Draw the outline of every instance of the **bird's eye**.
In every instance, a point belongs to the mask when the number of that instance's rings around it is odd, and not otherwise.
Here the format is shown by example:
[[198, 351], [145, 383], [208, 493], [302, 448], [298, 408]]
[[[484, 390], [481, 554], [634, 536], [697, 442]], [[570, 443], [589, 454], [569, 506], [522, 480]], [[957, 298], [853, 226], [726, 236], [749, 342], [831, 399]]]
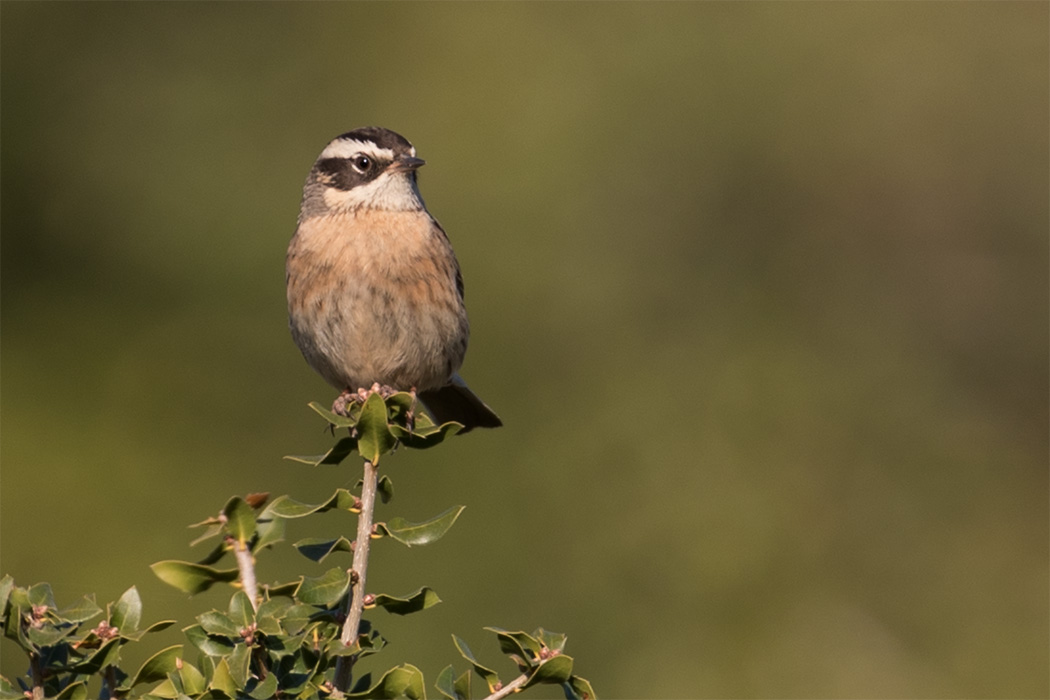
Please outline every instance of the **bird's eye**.
[[372, 163], [370, 158], [361, 154], [351, 157], [351, 163], [356, 170], [362, 173], [366, 172], [371, 167]]

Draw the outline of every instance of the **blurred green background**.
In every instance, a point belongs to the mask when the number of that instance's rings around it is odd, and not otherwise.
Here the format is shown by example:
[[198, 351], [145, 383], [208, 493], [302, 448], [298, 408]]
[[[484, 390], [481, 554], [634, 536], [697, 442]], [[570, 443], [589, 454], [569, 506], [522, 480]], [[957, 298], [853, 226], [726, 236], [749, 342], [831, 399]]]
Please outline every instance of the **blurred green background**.
[[[502, 663], [484, 625], [565, 631], [577, 668], [605, 697], [1048, 697], [1048, 637], [1048, 5], [1044, 3], [538, 3], [490, 4], [4, 3], [2, 10], [2, 569], [23, 585], [48, 579], [64, 603], [87, 591], [112, 601], [131, 583], [140, 587], [148, 621], [175, 615], [182, 626], [229, 595], [218, 589], [190, 601], [153, 578], [147, 566], [158, 559], [199, 557], [184, 526], [216, 513], [230, 495], [264, 490], [313, 502], [356, 480], [356, 469], [307, 470], [280, 456], [324, 451], [330, 441], [305, 403], [334, 396], [300, 357], [286, 330], [282, 264], [306, 172], [328, 139], [353, 127], [377, 123], [405, 134], [428, 161], [420, 185], [429, 206], [451, 235], [464, 271], [474, 336], [463, 374], [505, 420], [505, 429], [472, 434], [430, 453], [400, 452], [385, 465], [398, 495], [378, 516], [421, 520], [460, 502], [468, 510], [442, 542], [416, 551], [383, 542], [373, 550], [372, 590], [400, 594], [431, 584], [446, 602], [412, 619], [376, 618], [392, 645], [372, 665], [416, 662], [429, 677], [458, 658], [448, 634], [461, 635], [485, 661]], [[326, 570], [290, 553], [260, 559], [262, 581]], [[352, 516], [292, 527], [289, 539], [354, 530]], [[3, 673], [16, 676], [21, 661], [3, 644]]]

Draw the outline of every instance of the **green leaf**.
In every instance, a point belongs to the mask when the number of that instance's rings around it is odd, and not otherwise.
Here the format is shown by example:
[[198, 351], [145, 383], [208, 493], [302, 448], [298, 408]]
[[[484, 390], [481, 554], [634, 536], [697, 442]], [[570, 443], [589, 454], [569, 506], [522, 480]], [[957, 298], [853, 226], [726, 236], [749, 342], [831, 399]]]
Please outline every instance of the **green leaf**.
[[376, 684], [366, 690], [346, 694], [347, 698], [360, 698], [380, 700], [405, 696], [411, 700], [425, 698], [423, 675], [419, 669], [409, 663], [391, 669], [384, 674]]
[[257, 516], [257, 531], [258, 537], [252, 546], [253, 552], [257, 552], [276, 543], [283, 541], [285, 532], [285, 520], [275, 515], [271, 503]]
[[187, 628], [183, 631], [186, 637], [199, 651], [208, 656], [215, 657], [226, 657], [233, 651], [235, 644], [227, 635], [209, 635], [202, 625], [198, 624]]
[[110, 624], [118, 629], [122, 635], [132, 634], [138, 630], [141, 621], [142, 601], [136, 587], [132, 586], [121, 597], [113, 607], [110, 617]]
[[280, 621], [282, 626], [288, 635], [299, 635], [310, 621], [312, 615], [317, 611], [312, 605], [298, 604], [294, 604], [285, 611]]
[[458, 651], [472, 666], [476, 674], [483, 679], [487, 685], [490, 693], [495, 692], [496, 688], [500, 683], [498, 675], [495, 671], [480, 664], [475, 658], [464, 640], [453, 634], [453, 641]]
[[358, 439], [357, 448], [363, 459], [377, 466], [380, 456], [392, 450], [398, 441], [389, 429], [387, 407], [379, 393], [374, 393], [369, 396], [364, 405], [357, 423]]
[[28, 601], [33, 607], [45, 606], [52, 609], [56, 607], [54, 598], [50, 584], [46, 583], [39, 583], [29, 588], [27, 592]]
[[68, 625], [61, 627], [57, 627], [53, 624], [47, 623], [40, 627], [31, 627], [27, 630], [26, 634], [29, 640], [37, 647], [51, 647], [77, 630], [75, 625]]
[[182, 692], [186, 695], [198, 695], [204, 692], [207, 688], [207, 681], [201, 671], [191, 664], [187, 662], [183, 661], [180, 669], [178, 669], [178, 675], [182, 685]]
[[405, 446], [414, 449], [427, 449], [435, 446], [441, 443], [446, 439], [456, 434], [462, 430], [464, 426], [456, 422], [449, 422], [441, 425], [433, 427], [424, 431], [422, 429], [407, 435], [402, 434], [398, 436]]
[[381, 499], [382, 503], [386, 504], [393, 498], [394, 492], [393, 484], [388, 476], [385, 475], [380, 477], [377, 483], [377, 491]]
[[230, 618], [234, 624], [238, 626], [238, 630], [246, 628], [255, 622], [255, 610], [247, 594], [242, 591], [237, 591], [231, 598], [228, 611]]
[[471, 689], [471, 674], [470, 670], [467, 670], [456, 679], [454, 688], [458, 696], [466, 700], [470, 700], [472, 696]]
[[74, 672], [81, 674], [92, 675], [98, 673], [101, 669], [111, 665], [116, 665], [120, 658], [120, 650], [121, 642], [120, 638], [114, 638], [105, 642], [96, 650], [91, 653], [74, 666]]
[[404, 599], [384, 594], [375, 595], [375, 607], [381, 607], [393, 614], [405, 615], [431, 607], [441, 602], [436, 593], [428, 587], [424, 587]]
[[143, 683], [149, 683], [165, 679], [168, 673], [177, 670], [177, 664], [181, 656], [182, 645], [175, 645], [156, 653], [145, 662], [135, 674], [130, 684], [130, 688]]
[[458, 677], [454, 677], [455, 673], [453, 668], [450, 664], [442, 670], [439, 675], [435, 684], [436, 689], [445, 697], [451, 700], [471, 700], [471, 671], [467, 670]]
[[541, 627], [536, 630], [532, 636], [539, 640], [542, 644], [550, 650], [560, 652], [564, 650], [565, 644], [567, 639], [567, 635], [558, 633], [550, 632]]
[[96, 603], [93, 596], [84, 596], [76, 603], [68, 608], [62, 610], [58, 612], [59, 617], [65, 621], [76, 623], [84, 622], [93, 618], [103, 611]]
[[293, 545], [302, 555], [316, 562], [320, 562], [333, 552], [340, 551], [353, 552], [353, 543], [344, 537], [340, 537], [334, 540], [330, 539], [310, 538], [301, 540]]
[[260, 620], [265, 617], [270, 617], [275, 619], [279, 619], [288, 611], [292, 604], [289, 600], [281, 598], [271, 598], [262, 602], [256, 612], [256, 619]]
[[412, 523], [400, 518], [395, 518], [386, 523], [377, 523], [376, 530], [381, 536], [388, 536], [408, 546], [419, 546], [429, 544], [441, 538], [450, 529], [464, 509], [464, 506], [455, 506], [432, 519], [421, 523]]
[[238, 569], [220, 570], [205, 566], [182, 561], [168, 560], [151, 564], [152, 571], [163, 581], [182, 591], [191, 595], [207, 590], [217, 582], [231, 582], [237, 580], [239, 574]]
[[246, 544], [254, 535], [256, 527], [255, 511], [241, 497], [233, 497], [227, 503], [222, 511], [226, 519], [226, 528], [228, 533], [242, 544]]
[[338, 428], [350, 427], [354, 425], [354, 420], [349, 417], [337, 414], [325, 408], [320, 404], [316, 402], [310, 402], [309, 407], [321, 416], [331, 425]]
[[435, 682], [435, 687], [441, 695], [449, 700], [461, 700], [455, 690], [454, 683], [454, 668], [450, 665], [447, 666], [439, 673]]
[[327, 606], [335, 604], [345, 595], [350, 583], [350, 574], [344, 569], [333, 568], [320, 577], [315, 578], [305, 577], [299, 587], [295, 596], [300, 602], [312, 605]]
[[233, 652], [223, 660], [228, 664], [231, 677], [238, 688], [244, 688], [249, 680], [249, 667], [251, 655], [251, 648], [245, 644], [237, 644]]
[[527, 688], [539, 684], [564, 684], [572, 677], [573, 658], [565, 655], [558, 655], [549, 658], [538, 665], [532, 673], [523, 688]]
[[14, 586], [14, 580], [12, 576], [8, 575], [4, 575], [2, 579], [0, 579], [0, 615], [1, 617], [6, 610], [6, 606], [12, 590]]
[[360, 512], [357, 506], [358, 500], [348, 489], [338, 488], [330, 498], [323, 502], [315, 505], [302, 503], [286, 496], [278, 497], [269, 507], [274, 515], [280, 518], [300, 518], [316, 513], [322, 513], [332, 509], [339, 509], [354, 512]]
[[275, 697], [278, 686], [277, 676], [272, 673], [267, 676], [265, 680], [250, 683], [248, 692], [249, 696], [257, 700], [268, 700]]
[[238, 691], [239, 687], [233, 679], [227, 660], [224, 658], [217, 663], [210, 683], [209, 688], [213, 689], [225, 694], [228, 698], [234, 698], [238, 697]]
[[511, 632], [495, 627], [485, 627], [486, 631], [496, 632], [502, 653], [521, 659], [530, 667], [541, 658], [541, 643], [525, 632]]
[[64, 688], [55, 696], [56, 700], [84, 700], [88, 697], [86, 681], [80, 681], [71, 683]]
[[575, 700], [597, 700], [597, 697], [589, 681], [578, 676], [573, 676], [568, 683], [569, 688], [575, 697]]
[[314, 456], [286, 455], [284, 459], [312, 466], [329, 465], [338, 465], [357, 448], [358, 440], [351, 437], [344, 437], [337, 442], [332, 448], [322, 455]]
[[197, 617], [199, 624], [207, 634], [228, 637], [232, 639], [240, 637], [240, 629], [235, 621], [225, 613], [213, 610], [202, 614]]

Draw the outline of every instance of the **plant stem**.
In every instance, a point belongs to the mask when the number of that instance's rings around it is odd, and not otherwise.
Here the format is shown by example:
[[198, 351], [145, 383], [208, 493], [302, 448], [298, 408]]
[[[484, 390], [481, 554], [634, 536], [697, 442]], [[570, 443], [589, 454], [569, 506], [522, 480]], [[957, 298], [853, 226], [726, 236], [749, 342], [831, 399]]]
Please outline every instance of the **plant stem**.
[[240, 573], [240, 577], [243, 590], [249, 598], [253, 607], [253, 610], [257, 610], [258, 604], [257, 599], [258, 595], [256, 579], [254, 569], [254, 562], [252, 553], [245, 542], [234, 540], [233, 544], [233, 548]]
[[[359, 515], [357, 533], [354, 546], [352, 566], [352, 592], [340, 641], [348, 647], [357, 639], [363, 611], [367, 568], [373, 524], [373, 516], [377, 487], [377, 468], [370, 462], [365, 460], [361, 502], [361, 511]], [[337, 662], [334, 682], [337, 689], [344, 692], [349, 688], [354, 657], [340, 656]]]
[[528, 676], [524, 674], [503, 686], [483, 700], [499, 700], [517, 691], [519, 687], [525, 684], [528, 680]]

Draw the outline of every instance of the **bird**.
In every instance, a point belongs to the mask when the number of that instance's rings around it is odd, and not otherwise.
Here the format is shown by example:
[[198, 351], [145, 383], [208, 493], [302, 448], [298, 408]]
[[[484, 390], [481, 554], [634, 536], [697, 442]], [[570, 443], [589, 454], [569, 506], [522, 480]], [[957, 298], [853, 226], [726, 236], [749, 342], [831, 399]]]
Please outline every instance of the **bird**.
[[344, 412], [348, 401], [361, 400], [375, 390], [412, 392], [439, 425], [453, 420], [463, 425], [462, 433], [477, 427], [500, 427], [503, 421], [467, 385], [458, 373], [466, 352], [470, 330], [465, 306], [462, 274], [447, 233], [426, 208], [417, 184], [417, 171], [425, 162], [407, 139], [390, 129], [372, 126], [347, 131], [330, 141], [316, 159], [305, 181], [297, 224], [286, 255], [286, 288], [291, 336], [309, 365], [340, 393], [333, 405], [333, 412]]

